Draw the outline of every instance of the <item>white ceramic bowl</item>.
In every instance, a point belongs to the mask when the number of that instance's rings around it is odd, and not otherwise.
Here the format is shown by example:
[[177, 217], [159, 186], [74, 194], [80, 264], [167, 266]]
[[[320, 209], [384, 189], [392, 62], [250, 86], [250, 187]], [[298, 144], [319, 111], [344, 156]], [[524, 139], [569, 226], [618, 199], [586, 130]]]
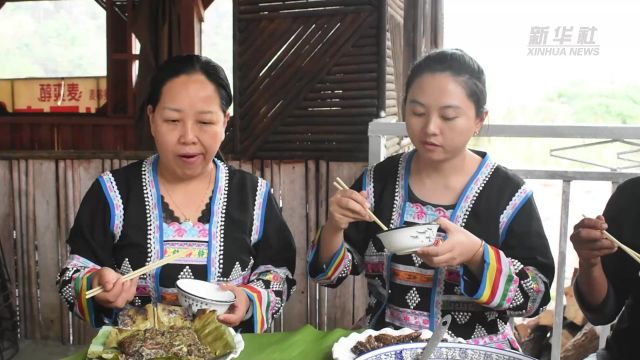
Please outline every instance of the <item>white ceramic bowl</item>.
[[392, 229], [377, 234], [377, 236], [382, 242], [387, 250], [392, 253], [400, 255], [410, 254], [422, 247], [430, 246], [434, 244], [436, 240], [437, 231], [440, 226], [437, 224], [423, 224]]
[[195, 314], [200, 309], [210, 309], [215, 310], [220, 314], [226, 312], [230, 305], [234, 303], [235, 299], [234, 293], [228, 290], [224, 290], [217, 284], [195, 279], [179, 279], [176, 283], [180, 305], [188, 310], [191, 314]]

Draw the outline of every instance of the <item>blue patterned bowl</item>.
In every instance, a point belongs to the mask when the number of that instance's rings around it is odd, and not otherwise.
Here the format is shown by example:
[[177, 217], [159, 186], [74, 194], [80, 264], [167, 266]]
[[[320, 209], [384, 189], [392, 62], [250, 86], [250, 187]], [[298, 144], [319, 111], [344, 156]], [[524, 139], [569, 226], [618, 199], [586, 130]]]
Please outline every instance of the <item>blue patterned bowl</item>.
[[181, 306], [188, 310], [191, 314], [195, 314], [200, 309], [215, 310], [220, 314], [225, 313], [230, 306], [235, 300], [235, 295], [231, 291], [221, 289], [219, 285], [200, 280], [190, 279], [181, 279], [176, 282], [176, 286], [178, 294], [178, 298]]
[[423, 224], [411, 226], [403, 227], [392, 229], [379, 233], [376, 235], [381, 241], [389, 252], [400, 255], [403, 255], [413, 253], [420, 248], [433, 245], [436, 241], [437, 231], [440, 225], [436, 224]]
[[[521, 353], [509, 350], [502, 350], [494, 348], [463, 343], [440, 343], [430, 358], [430, 360], [535, 360], [535, 359]], [[369, 352], [357, 358], [356, 360], [419, 360], [426, 343], [425, 341], [420, 343], [413, 343], [393, 345]]]

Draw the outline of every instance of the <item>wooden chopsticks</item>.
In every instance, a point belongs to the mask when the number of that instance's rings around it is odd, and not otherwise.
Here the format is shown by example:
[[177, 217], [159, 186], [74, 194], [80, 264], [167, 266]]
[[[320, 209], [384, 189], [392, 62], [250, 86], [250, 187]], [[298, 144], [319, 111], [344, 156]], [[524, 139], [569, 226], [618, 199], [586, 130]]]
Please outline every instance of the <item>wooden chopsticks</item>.
[[[180, 252], [164, 258], [158, 261], [149, 264], [145, 266], [127, 274], [123, 276], [123, 280], [129, 280], [143, 274], [147, 273], [172, 261], [184, 255], [184, 251], [180, 251]], [[98, 287], [93, 289], [92, 289], [86, 293], [86, 300], [104, 291], [103, 287]]]
[[[620, 248], [624, 251], [630, 256], [637, 262], [640, 263], [640, 254], [635, 251], [622, 243], [609, 233], [605, 230], [602, 230], [603, 235], [609, 240], [614, 243]], [[587, 216], [583, 214], [582, 216], [587, 219]]]
[[[350, 188], [339, 178], [341, 177], [337, 177], [333, 184], [335, 187], [341, 190], [347, 190]], [[382, 230], [387, 231], [388, 229], [368, 208], [367, 210], [368, 214], [373, 218], [374, 222], [376, 222]]]

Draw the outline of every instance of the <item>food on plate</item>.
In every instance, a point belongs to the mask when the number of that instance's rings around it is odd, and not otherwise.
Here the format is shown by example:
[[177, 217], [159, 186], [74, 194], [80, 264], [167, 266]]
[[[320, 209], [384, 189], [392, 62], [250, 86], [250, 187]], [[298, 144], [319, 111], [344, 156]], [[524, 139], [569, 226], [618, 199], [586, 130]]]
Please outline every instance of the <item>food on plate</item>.
[[199, 310], [193, 322], [193, 328], [201, 342], [205, 345], [214, 356], [217, 357], [224, 355], [233, 351], [235, 346], [233, 338], [230, 332], [227, 330], [225, 325], [218, 322], [216, 311], [211, 311]]
[[127, 360], [142, 360], [172, 357], [179, 359], [210, 359], [215, 357], [210, 354], [207, 348], [202, 345], [193, 329], [189, 328], [175, 328], [171, 327], [163, 330], [153, 328], [140, 331], [136, 331], [122, 339], [118, 344], [118, 348]]
[[413, 331], [412, 333], [395, 335], [382, 333], [369, 335], [363, 340], [357, 342], [351, 349], [352, 353], [358, 356], [371, 351], [384, 347], [392, 345], [404, 343], [423, 342], [427, 340], [421, 337], [423, 333], [420, 331]]
[[118, 320], [119, 328], [135, 330], [142, 330], [150, 328], [154, 328], [156, 323], [155, 318], [155, 308], [153, 304], [148, 304], [142, 308], [138, 307], [130, 307], [123, 311], [118, 316]]
[[158, 325], [156, 327], [161, 329], [168, 328], [172, 326], [183, 327], [189, 327], [191, 324], [191, 317], [187, 311], [187, 310], [182, 307], [178, 306], [174, 306], [158, 303], [156, 306], [156, 317]]
[[234, 340], [232, 330], [217, 321], [217, 312], [203, 310], [198, 312], [193, 320], [182, 307], [158, 304], [148, 305], [143, 308], [131, 307], [121, 312], [118, 318], [122, 326], [117, 328], [106, 326], [102, 328], [89, 349], [88, 359], [136, 360], [163, 359], [207, 360], [220, 358], [234, 351], [236, 346]]

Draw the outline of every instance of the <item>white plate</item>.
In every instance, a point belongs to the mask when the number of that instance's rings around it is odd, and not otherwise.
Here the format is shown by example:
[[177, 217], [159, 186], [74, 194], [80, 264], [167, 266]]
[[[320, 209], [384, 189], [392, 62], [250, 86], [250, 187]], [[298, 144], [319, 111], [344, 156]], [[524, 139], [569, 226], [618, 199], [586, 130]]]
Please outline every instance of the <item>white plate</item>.
[[236, 333], [231, 327], [228, 328], [231, 332], [233, 336], [235, 345], [235, 350], [231, 353], [225, 356], [220, 358], [220, 359], [224, 360], [228, 360], [237, 358], [239, 356], [245, 345], [244, 341], [242, 337], [239, 333]]
[[[490, 360], [500, 359], [503, 360], [535, 360], [535, 359], [521, 353], [509, 350], [502, 350], [495, 348], [470, 344], [450, 343], [440, 343], [433, 353], [429, 358], [433, 360], [456, 360], [467, 359]], [[427, 343], [409, 343], [393, 345], [369, 352], [358, 358], [358, 360], [384, 360], [388, 359], [401, 360], [416, 360], [420, 359], [423, 350]]]
[[[345, 337], [340, 338], [332, 347], [332, 355], [334, 360], [352, 360], [356, 358], [356, 355], [350, 349], [359, 341], [365, 340], [370, 335], [385, 334], [394, 335], [405, 335], [413, 332], [414, 330], [407, 328], [397, 330], [390, 328], [385, 328], [378, 331], [369, 329], [361, 333], [357, 333], [355, 332]], [[421, 339], [426, 340], [430, 338], [433, 333], [427, 329], [423, 329], [422, 331]], [[459, 338], [455, 339], [445, 334], [444, 339], [450, 342], [463, 342], [465, 341]]]
[[[219, 360], [229, 360], [237, 358], [239, 356], [245, 345], [244, 341], [241, 335], [233, 330], [233, 328], [228, 327], [228, 329], [232, 334], [235, 345], [234, 351], [218, 359]], [[103, 326], [100, 330], [100, 332], [93, 340], [90, 346], [91, 348], [95, 348], [95, 351], [100, 352], [102, 351], [102, 346], [108, 335], [108, 333], [113, 328], [110, 326]]]

